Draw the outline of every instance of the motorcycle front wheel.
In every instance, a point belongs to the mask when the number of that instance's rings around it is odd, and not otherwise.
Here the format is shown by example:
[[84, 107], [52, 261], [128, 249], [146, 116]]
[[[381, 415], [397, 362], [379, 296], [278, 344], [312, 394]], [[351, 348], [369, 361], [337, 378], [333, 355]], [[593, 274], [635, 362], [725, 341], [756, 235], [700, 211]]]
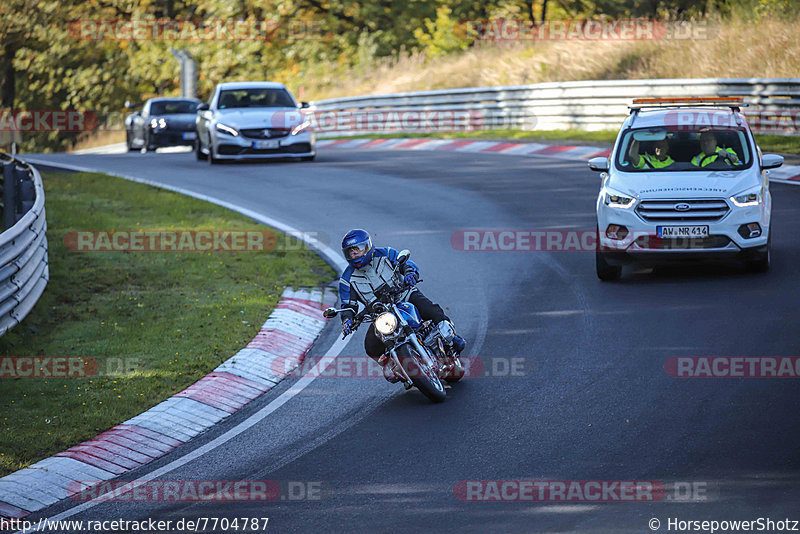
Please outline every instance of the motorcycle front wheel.
[[413, 384], [432, 402], [443, 402], [446, 398], [446, 393], [443, 385], [438, 377], [427, 365], [423, 358], [411, 344], [407, 343], [397, 348], [397, 353], [399, 361], [401, 365], [411, 379]]

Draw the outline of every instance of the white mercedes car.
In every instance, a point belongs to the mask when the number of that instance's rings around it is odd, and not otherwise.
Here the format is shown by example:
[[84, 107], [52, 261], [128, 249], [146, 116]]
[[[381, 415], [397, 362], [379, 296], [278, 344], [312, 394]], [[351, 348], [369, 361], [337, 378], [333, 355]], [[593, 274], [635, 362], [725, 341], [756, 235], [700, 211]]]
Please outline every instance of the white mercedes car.
[[602, 185], [596, 204], [598, 241], [596, 256], [596, 273], [602, 281], [620, 278], [623, 264], [634, 263], [649, 265], [672, 261], [690, 261], [714, 259], [741, 259], [751, 271], [763, 272], [769, 270], [771, 201], [767, 171], [783, 165], [783, 156], [761, 153], [741, 111], [742, 101], [734, 98], [673, 98], [669, 99], [636, 99], [618, 135], [610, 156], [594, 158], [588, 162], [591, 170], [602, 172]]
[[298, 103], [282, 83], [263, 82], [226, 82], [217, 85], [209, 103], [203, 103], [198, 108], [196, 120], [197, 137], [194, 148], [198, 160], [206, 160], [213, 164], [221, 160], [231, 160], [253, 158], [292, 158], [311, 161], [315, 156], [315, 137], [311, 123], [302, 109], [309, 107], [307, 102]]

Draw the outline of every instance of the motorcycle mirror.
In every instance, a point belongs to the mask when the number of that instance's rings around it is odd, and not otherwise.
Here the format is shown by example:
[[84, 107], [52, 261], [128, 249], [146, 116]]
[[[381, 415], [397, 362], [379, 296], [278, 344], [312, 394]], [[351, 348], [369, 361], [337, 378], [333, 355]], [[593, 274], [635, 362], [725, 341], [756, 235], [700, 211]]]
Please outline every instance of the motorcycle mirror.
[[410, 251], [406, 249], [404, 249], [398, 253], [397, 261], [400, 265], [405, 264], [408, 260], [410, 256]]
[[323, 316], [326, 318], [331, 318], [336, 316], [338, 312], [335, 308], [331, 307], [330, 307], [325, 310], [324, 309]]

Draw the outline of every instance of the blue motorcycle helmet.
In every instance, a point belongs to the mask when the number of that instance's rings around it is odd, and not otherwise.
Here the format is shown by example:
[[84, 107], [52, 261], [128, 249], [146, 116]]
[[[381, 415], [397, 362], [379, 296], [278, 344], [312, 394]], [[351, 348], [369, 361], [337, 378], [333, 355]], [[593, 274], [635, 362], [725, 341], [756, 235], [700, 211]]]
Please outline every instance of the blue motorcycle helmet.
[[369, 233], [362, 229], [353, 229], [346, 234], [342, 241], [342, 252], [349, 265], [355, 268], [362, 268], [370, 263], [374, 253], [371, 237]]

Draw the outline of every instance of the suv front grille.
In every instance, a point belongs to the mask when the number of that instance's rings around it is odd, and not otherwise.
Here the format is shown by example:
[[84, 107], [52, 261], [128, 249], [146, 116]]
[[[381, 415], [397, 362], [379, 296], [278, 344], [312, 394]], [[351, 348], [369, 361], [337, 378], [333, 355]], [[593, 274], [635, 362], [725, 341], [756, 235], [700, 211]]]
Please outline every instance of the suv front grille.
[[[665, 200], [642, 200], [636, 208], [637, 213], [644, 221], [655, 223], [691, 222], [708, 221], [712, 222], [720, 220], [727, 215], [730, 208], [726, 201], [721, 199], [687, 199]], [[685, 209], [676, 209], [680, 207]]]

